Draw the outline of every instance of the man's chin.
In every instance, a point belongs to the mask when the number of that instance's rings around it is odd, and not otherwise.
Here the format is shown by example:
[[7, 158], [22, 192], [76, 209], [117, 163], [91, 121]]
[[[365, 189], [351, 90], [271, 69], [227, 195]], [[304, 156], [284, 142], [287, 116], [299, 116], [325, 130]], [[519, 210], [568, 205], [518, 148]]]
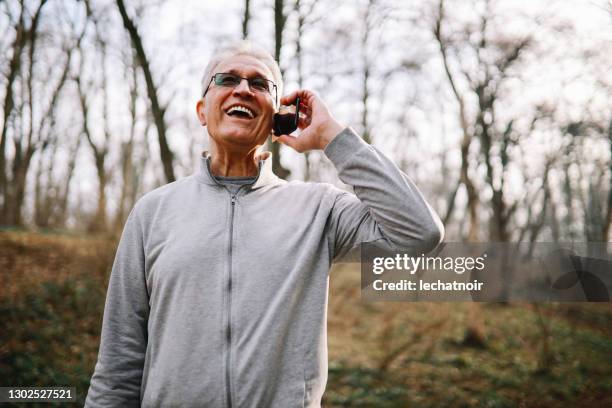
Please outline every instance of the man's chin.
[[238, 145], [248, 147], [254, 147], [262, 144], [266, 141], [267, 136], [258, 135], [254, 130], [246, 129], [233, 129], [227, 132], [224, 132], [223, 140], [230, 144]]

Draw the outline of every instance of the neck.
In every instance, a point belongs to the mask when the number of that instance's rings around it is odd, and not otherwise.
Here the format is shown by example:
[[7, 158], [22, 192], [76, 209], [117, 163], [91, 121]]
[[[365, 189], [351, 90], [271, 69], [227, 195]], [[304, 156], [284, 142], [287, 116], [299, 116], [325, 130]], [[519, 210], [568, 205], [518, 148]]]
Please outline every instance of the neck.
[[219, 146], [211, 145], [211, 149], [210, 153], [211, 157], [211, 171], [214, 176], [235, 177], [243, 177], [256, 176], [258, 173], [258, 164], [255, 157], [257, 146], [249, 150], [236, 151], [225, 149]]

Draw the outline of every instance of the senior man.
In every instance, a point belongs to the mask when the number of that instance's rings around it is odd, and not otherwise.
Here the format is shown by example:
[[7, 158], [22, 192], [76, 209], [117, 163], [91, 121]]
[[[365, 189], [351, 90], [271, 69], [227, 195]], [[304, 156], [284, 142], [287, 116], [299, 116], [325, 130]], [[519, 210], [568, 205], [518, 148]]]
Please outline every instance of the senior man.
[[339, 124], [316, 93], [301, 89], [280, 99], [281, 104], [292, 104], [299, 96], [304, 114], [299, 121], [299, 137], [283, 135], [278, 140], [300, 152], [320, 148], [336, 167], [341, 180], [354, 188], [355, 195], [325, 183], [286, 182], [272, 174], [270, 153], [257, 153], [270, 134], [282, 90], [282, 78], [277, 64], [269, 54], [248, 43], [240, 43], [220, 51], [207, 66], [203, 80], [202, 98], [197, 103], [197, 117], [210, 136], [210, 151], [203, 153], [197, 173], [149, 192], [138, 201], [127, 220], [112, 269], [106, 301], [99, 354], [86, 401], [88, 407], [319, 407], [327, 379], [327, 342], [326, 323], [329, 268], [333, 262], [366, 241], [419, 254], [433, 249], [442, 239], [443, 227], [412, 181], [378, 150], [364, 142], [354, 131]]

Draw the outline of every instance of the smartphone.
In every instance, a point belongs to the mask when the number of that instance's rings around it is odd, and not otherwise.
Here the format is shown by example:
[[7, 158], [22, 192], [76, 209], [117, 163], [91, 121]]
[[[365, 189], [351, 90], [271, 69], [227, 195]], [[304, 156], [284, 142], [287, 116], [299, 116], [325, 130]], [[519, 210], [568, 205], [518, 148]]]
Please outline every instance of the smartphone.
[[[297, 97], [294, 104], [290, 106], [295, 108], [293, 113], [289, 111], [289, 107], [285, 107], [281, 106], [278, 113], [275, 113], [273, 119], [273, 129], [274, 135], [278, 136], [283, 135], [288, 135], [294, 131], [298, 128], [298, 124], [300, 104], [300, 99], [301, 98]], [[288, 112], [282, 112], [287, 110]]]

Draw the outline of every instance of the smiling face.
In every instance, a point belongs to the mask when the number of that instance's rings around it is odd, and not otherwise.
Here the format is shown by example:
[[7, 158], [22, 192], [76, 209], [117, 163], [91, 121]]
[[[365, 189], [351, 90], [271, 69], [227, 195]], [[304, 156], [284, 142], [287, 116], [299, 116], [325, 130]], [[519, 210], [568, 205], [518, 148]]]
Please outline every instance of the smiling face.
[[[244, 150], [251, 150], [264, 143], [271, 130], [274, 111], [274, 96], [267, 92], [260, 92], [250, 89], [247, 81], [243, 80], [235, 87], [227, 87], [216, 85], [214, 81], [210, 84], [205, 97], [198, 101], [197, 112], [200, 123], [207, 126], [208, 132], [214, 144], [228, 148]], [[246, 55], [237, 55], [226, 59], [218, 64], [212, 73], [232, 73], [241, 77], [250, 78], [260, 77], [273, 81], [272, 73], [264, 63], [253, 57]]]

